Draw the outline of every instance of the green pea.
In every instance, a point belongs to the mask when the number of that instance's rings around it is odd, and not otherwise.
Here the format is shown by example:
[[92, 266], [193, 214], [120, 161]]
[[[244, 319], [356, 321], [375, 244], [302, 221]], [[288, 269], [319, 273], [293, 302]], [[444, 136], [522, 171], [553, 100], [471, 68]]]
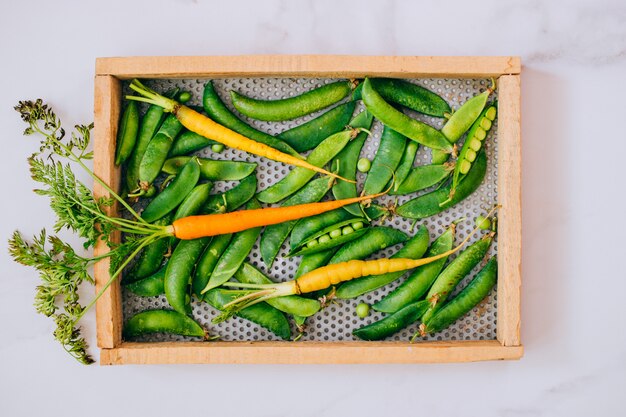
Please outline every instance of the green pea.
[[[361, 150], [368, 136], [366, 131], [361, 132], [331, 161], [330, 166], [337, 171], [338, 175], [350, 180], [355, 180], [358, 167], [358, 161]], [[352, 183], [345, 181], [337, 181], [332, 189], [335, 199], [341, 199], [357, 197], [357, 188], [356, 183]], [[350, 126], [357, 128], [370, 129], [373, 121], [373, 116], [365, 110], [361, 112], [351, 120]], [[344, 210], [355, 216], [362, 216], [361, 209], [358, 203], [342, 207]]]
[[123, 330], [123, 337], [127, 339], [151, 333], [168, 333], [186, 336], [199, 337], [206, 338], [206, 331], [193, 319], [175, 311], [167, 310], [147, 310], [139, 313], [130, 318], [125, 324]]
[[435, 333], [444, 329], [466, 314], [486, 297], [495, 285], [497, 280], [497, 263], [496, 258], [491, 258], [471, 282], [454, 298], [443, 307], [426, 322], [423, 331], [425, 334], [430, 333]]
[[[137, 138], [134, 148], [126, 164], [126, 184], [129, 190], [135, 192], [139, 187], [139, 168], [146, 149], [149, 143], [160, 127], [164, 118], [164, 109], [160, 106], [154, 105], [150, 105], [147, 110], [141, 121]], [[177, 90], [171, 90], [164, 95], [170, 99], [175, 96]]]
[[[267, 226], [262, 234], [260, 242], [260, 248], [261, 256], [265, 264], [270, 267], [278, 254], [284, 242], [293, 228], [296, 224], [298, 220], [294, 220], [273, 225]], [[321, 177], [310, 182], [295, 194], [284, 202], [281, 206], [290, 206], [311, 203], [321, 200], [331, 187], [333, 182], [333, 178]]]
[[329, 106], [341, 100], [350, 94], [352, 90], [352, 84], [348, 81], [340, 81], [324, 85], [297, 96], [283, 99], [273, 100], [259, 100], [244, 96], [234, 91], [230, 92], [233, 105], [239, 112], [254, 119], [268, 121], [281, 121], [294, 119], [314, 112]]
[[[212, 273], [206, 286], [201, 292], [204, 293], [223, 284], [231, 278], [243, 263], [248, 255], [251, 251], [261, 232], [261, 227], [256, 227], [239, 232], [234, 235], [228, 246], [219, 259]], [[256, 209], [261, 207], [256, 199], [252, 199], [246, 204], [246, 209]]]
[[152, 222], [164, 216], [176, 208], [197, 184], [200, 174], [199, 164], [194, 158], [185, 165], [178, 176], [171, 182], [169, 186], [151, 201], [142, 213], [142, 218], [148, 222]]
[[219, 153], [223, 152], [225, 147], [224, 145], [220, 143], [215, 143], [217, 144], [213, 144], [211, 147], [212, 152]]
[[331, 239], [329, 235], [327, 234], [320, 236], [318, 239], [319, 244], [323, 244], [329, 242]]
[[451, 112], [450, 107], [446, 101], [438, 95], [423, 87], [400, 79], [382, 78], [372, 78], [370, 81], [374, 89], [385, 99], [413, 110], [428, 115], [438, 117], [444, 117], [445, 114]]
[[203, 97], [203, 105], [204, 109], [210, 118], [216, 122], [246, 137], [269, 146], [282, 152], [298, 157], [300, 157], [297, 151], [286, 143], [264, 132], [262, 132], [248, 125], [231, 112], [222, 101], [215, 90], [211, 81], [208, 81], [205, 85]]
[[440, 274], [434, 282], [426, 296], [426, 300], [429, 300], [431, 306], [422, 318], [422, 322], [428, 322], [431, 317], [438, 311], [459, 282], [484, 258], [491, 244], [492, 240], [492, 236], [487, 236], [470, 246], [458, 255]]
[[255, 175], [251, 174], [240, 181], [238, 185], [225, 192], [222, 194], [211, 195], [202, 211], [203, 214], [208, 214], [223, 213], [236, 210], [251, 199], [255, 194], [257, 186], [257, 179]]
[[363, 102], [368, 110], [370, 112], [385, 125], [399, 133], [423, 145], [449, 153], [453, 150], [452, 146], [440, 131], [426, 124], [411, 118], [387, 103], [375, 90], [367, 77], [363, 84], [362, 96]]
[[146, 189], [156, 178], [160, 172], [174, 141], [174, 139], [182, 129], [182, 125], [174, 115], [169, 115], [165, 120], [153, 138], [151, 139], [146, 148], [139, 167], [139, 181], [142, 189]]
[[480, 122], [480, 127], [485, 131], [487, 131], [491, 129], [492, 123], [490, 120], [485, 117]]
[[404, 233], [391, 227], [383, 226], [378, 226], [367, 229], [363, 229], [359, 232], [366, 232], [356, 239], [349, 242], [340, 247], [329, 261], [330, 264], [340, 263], [346, 261], [354, 259], [363, 259], [375, 252], [408, 240], [408, 236]]
[[[273, 307], [283, 312], [302, 317], [310, 317], [319, 311], [321, 306], [319, 301], [297, 296], [288, 296], [284, 297], [280, 297], [267, 300], [267, 303]], [[248, 263], [244, 263], [234, 276], [236, 280], [243, 283], [262, 284], [273, 284], [274, 282], [253, 266]]]
[[478, 118], [486, 105], [488, 97], [492, 91], [488, 89], [484, 92], [473, 97], [468, 100], [456, 111], [451, 116], [441, 130], [444, 136], [452, 143], [456, 143]]
[[[407, 271], [399, 271], [390, 273], [377, 275], [373, 275], [355, 279], [344, 283], [337, 289], [336, 296], [343, 299], [354, 298], [360, 295], [373, 291], [386, 285], [394, 281], [404, 275]], [[408, 240], [404, 246], [394, 254], [391, 258], [404, 258], [417, 259], [424, 255], [428, 247], [429, 237], [429, 233], [426, 227], [421, 226], [416, 233], [415, 236]]]
[[174, 221], [185, 217], [195, 215], [199, 212], [201, 208], [207, 201], [212, 185], [211, 183], [205, 183], [196, 186], [185, 198], [178, 207], [174, 215]]
[[118, 166], [126, 161], [130, 156], [134, 148], [137, 139], [137, 135], [139, 128], [139, 113], [137, 103], [134, 101], [130, 101], [127, 105], [122, 115], [118, 132], [117, 139], [115, 162]]
[[398, 311], [378, 321], [353, 331], [353, 335], [360, 339], [369, 341], [380, 340], [390, 336], [417, 321], [422, 314], [428, 309], [428, 301], [424, 300], [416, 303], [410, 304]]
[[371, 167], [371, 162], [369, 159], [365, 158], [360, 158], [357, 163], [357, 168], [359, 172], [365, 173], [369, 171]]
[[348, 235], [354, 232], [355, 230], [350, 226], [346, 226], [341, 229], [341, 234], [344, 235]]
[[180, 241], [174, 250], [167, 265], [164, 280], [164, 286], [166, 298], [168, 302], [173, 309], [182, 314], [189, 314], [191, 310], [190, 299], [192, 273], [199, 257], [210, 240], [210, 238], [200, 238], [202, 239], [184, 240]]
[[368, 316], [369, 314], [370, 308], [369, 304], [365, 303], [362, 302], [357, 305], [355, 311], [356, 315], [360, 318], [364, 318]]
[[168, 154], [168, 157], [187, 155], [215, 144], [215, 141], [206, 138], [194, 132], [187, 130], [185, 130], [177, 136]]
[[478, 217], [477, 215], [475, 222], [476, 226], [483, 230], [490, 230], [491, 228], [491, 221], [483, 216], [479, 215]]
[[394, 183], [393, 192], [397, 192], [401, 184], [402, 184], [412, 171], [414, 162], [419, 146], [416, 142], [412, 141], [408, 141], [404, 153], [400, 162], [394, 174]]
[[[284, 177], [280, 181], [260, 192], [257, 197], [261, 202], [268, 203], [275, 203], [291, 195], [303, 187], [316, 173], [308, 168], [297, 167], [293, 169]], [[309, 155], [305, 161], [315, 166], [321, 167], [325, 165], [345, 147], [355, 135], [355, 131], [351, 130], [346, 130], [330, 136], [320, 143]]]
[[485, 113], [485, 117], [492, 121], [494, 121], [496, 117], [497, 110], [495, 105], [490, 107], [489, 107]]
[[464, 179], [459, 184], [453, 198], [449, 199], [450, 190], [450, 186], [443, 187], [437, 190], [419, 196], [403, 204], [396, 209], [396, 213], [401, 216], [408, 218], [421, 219], [434, 215], [441, 212], [447, 208], [453, 206], [466, 198], [478, 189], [485, 175], [487, 167], [487, 158], [484, 152], [480, 152], [472, 168]]
[[164, 265], [153, 274], [141, 279], [128, 284], [124, 284], [126, 288], [135, 294], [144, 297], [149, 297], [158, 296], [164, 294], [164, 279], [167, 265]]
[[183, 104], [187, 102], [192, 98], [191, 93], [190, 93], [187, 91], [182, 91], [178, 96], [178, 101]]
[[342, 235], [342, 231], [341, 229], [337, 229], [332, 231], [329, 233], [330, 238], [333, 239], [340, 237]]
[[[412, 303], [419, 301], [426, 293], [443, 268], [447, 260], [447, 256], [431, 263], [416, 268], [400, 286], [372, 306], [375, 310], [388, 313], [393, 313]], [[439, 255], [452, 249], [454, 241], [454, 225], [448, 229], [433, 242], [425, 256], [430, 257]]]
[[[288, 341], [291, 337], [291, 330], [289, 322], [283, 313], [266, 303], [258, 303], [237, 312], [237, 316], [257, 324], [267, 329], [281, 338]], [[218, 310], [223, 310], [224, 305], [238, 297], [238, 295], [223, 289], [216, 288], [207, 292], [204, 299], [207, 303]]]
[[484, 110], [474, 123], [467, 134], [467, 138], [459, 154], [457, 164], [453, 176], [449, 195], [450, 199], [453, 197], [461, 180], [469, 173], [474, 161], [474, 153], [478, 153], [482, 146], [482, 141], [485, 140], [488, 130], [484, 130], [482, 126], [484, 120], [490, 120], [485, 116], [489, 112], [494, 118], [498, 103], [493, 103]]
[[[253, 173], [258, 164], [241, 161], [219, 160], [214, 160], [206, 158], [199, 158], [195, 157], [200, 165], [200, 177], [207, 180], [214, 181], [234, 181], [242, 179]], [[168, 174], [178, 174], [182, 168], [192, 157], [180, 156], [166, 160], [161, 170]]]
[[451, 175], [455, 165], [448, 164], [432, 165], [419, 165], [411, 170], [404, 181], [397, 187], [397, 189], [390, 192], [391, 195], [404, 195], [416, 192], [427, 188], [437, 184], [443, 181]]
[[215, 235], [213, 238], [206, 246], [201, 256], [198, 261], [193, 275], [192, 284], [192, 294], [201, 299], [205, 298], [201, 293], [208, 283], [209, 279], [215, 268], [220, 258], [228, 246], [232, 239], [232, 234]]
[[299, 152], [304, 152], [314, 148], [325, 139], [333, 134], [343, 130], [348, 124], [353, 113], [356, 103], [351, 101], [340, 105], [305, 123], [280, 133], [277, 137], [289, 144], [294, 149]]
[[363, 228], [364, 227], [364, 223], [360, 221], [359, 222], [355, 222], [351, 224], [351, 226], [353, 229], [354, 230], [359, 230]]
[[308, 248], [312, 248], [318, 245], [319, 244], [318, 240], [312, 240], [308, 242], [307, 241], [306, 247]]

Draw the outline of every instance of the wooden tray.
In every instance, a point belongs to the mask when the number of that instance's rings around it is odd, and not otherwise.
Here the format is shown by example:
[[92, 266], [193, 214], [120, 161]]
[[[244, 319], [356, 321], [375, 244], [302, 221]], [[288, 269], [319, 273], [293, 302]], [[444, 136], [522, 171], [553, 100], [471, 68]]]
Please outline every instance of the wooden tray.
[[[153, 57], [97, 58], [96, 63], [95, 90], [94, 172], [113, 187], [119, 187], [120, 173], [114, 164], [115, 141], [121, 104], [121, 80], [135, 78], [299, 77], [360, 78], [368, 76], [403, 78], [441, 77], [456, 78], [498, 78], [498, 199], [502, 207], [498, 215], [498, 275], [497, 340], [425, 342], [411, 344], [404, 342], [175, 342], [145, 343], [124, 342], [121, 337], [122, 321], [121, 290], [117, 279], [96, 304], [98, 345], [101, 349], [101, 364], [176, 363], [413, 363], [458, 362], [504, 359], [519, 359], [523, 354], [520, 336], [521, 248], [521, 146], [520, 123], [520, 81], [521, 65], [519, 57], [420, 57], [348, 56], [264, 56], [203, 57]], [[109, 260], [105, 259], [95, 265], [96, 292], [108, 281]], [[105, 244], [99, 244], [94, 251], [97, 256], [109, 250]], [[96, 196], [105, 195], [104, 189], [94, 184]], [[110, 212], [115, 213], [118, 206], [112, 206]]]

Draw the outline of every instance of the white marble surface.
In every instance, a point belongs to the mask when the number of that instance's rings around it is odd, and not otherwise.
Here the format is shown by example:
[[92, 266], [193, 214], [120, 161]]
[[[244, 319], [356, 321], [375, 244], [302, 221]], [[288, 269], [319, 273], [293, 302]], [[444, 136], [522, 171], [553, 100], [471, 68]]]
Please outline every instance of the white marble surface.
[[[626, 136], [618, 124], [624, 121], [626, 90], [626, 4], [622, 1], [440, 1], [436, 2], [384, 1], [185, 1], [181, 0], [85, 2], [80, 1], [4, 1], [0, 18], [0, 124], [3, 134], [3, 161], [0, 170], [4, 198], [0, 207], [0, 269], [0, 416], [190, 415], [195, 414], [258, 416], [428, 415], [433, 416], [556, 416], [623, 415], [622, 396], [626, 385], [626, 339], [623, 295], [626, 291], [624, 166]], [[176, 366], [83, 367], [71, 361], [51, 338], [52, 323], [32, 310], [35, 274], [9, 260], [5, 242], [15, 227], [30, 235], [53, 221], [45, 200], [33, 195], [24, 159], [35, 147], [19, 135], [23, 127], [12, 107], [19, 99], [41, 97], [56, 105], [66, 123], [91, 121], [95, 56], [238, 54], [252, 53], [396, 54], [401, 55], [521, 55], [524, 64], [523, 83], [523, 341], [527, 352], [521, 361], [466, 364], [398, 366]], [[90, 341], [95, 345], [93, 312], [84, 322]]]

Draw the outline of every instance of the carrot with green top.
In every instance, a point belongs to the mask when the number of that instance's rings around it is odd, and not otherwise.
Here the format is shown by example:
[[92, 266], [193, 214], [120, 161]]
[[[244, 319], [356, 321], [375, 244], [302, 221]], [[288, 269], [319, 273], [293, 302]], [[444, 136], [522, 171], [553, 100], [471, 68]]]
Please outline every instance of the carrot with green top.
[[219, 124], [190, 108], [174, 100], [165, 97], [148, 88], [136, 79], [130, 83], [130, 88], [142, 96], [127, 96], [127, 99], [145, 102], [159, 106], [176, 117], [184, 127], [191, 131], [221, 143], [231, 148], [240, 150], [276, 161], [291, 165], [305, 168], [349, 182], [355, 182], [339, 176], [324, 169], [311, 164], [301, 158], [281, 152], [267, 145], [254, 141]]
[[[450, 250], [434, 256], [419, 259], [399, 258], [386, 258], [371, 260], [354, 260], [323, 266], [307, 273], [293, 280], [274, 284], [248, 284], [229, 282], [222, 284], [228, 287], [243, 288], [244, 295], [225, 305], [222, 314], [213, 321], [218, 323], [227, 319], [240, 310], [254, 304], [278, 297], [304, 294], [325, 289], [337, 284], [361, 277], [384, 274], [412, 269], [447, 257], [455, 253], [468, 243], [470, 239], [480, 228], [476, 227], [460, 244]], [[496, 206], [487, 214], [486, 218], [491, 217], [498, 207]]]

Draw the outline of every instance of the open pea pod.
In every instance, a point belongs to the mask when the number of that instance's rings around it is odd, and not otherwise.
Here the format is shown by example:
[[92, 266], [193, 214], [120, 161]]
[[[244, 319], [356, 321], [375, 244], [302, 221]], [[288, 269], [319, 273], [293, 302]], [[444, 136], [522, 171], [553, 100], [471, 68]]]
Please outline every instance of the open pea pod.
[[353, 218], [341, 221], [330, 226], [326, 227], [310, 236], [294, 249], [291, 252], [288, 256], [297, 256], [316, 253], [330, 249], [351, 241], [361, 236], [368, 230], [365, 226], [369, 222], [364, 218]]

